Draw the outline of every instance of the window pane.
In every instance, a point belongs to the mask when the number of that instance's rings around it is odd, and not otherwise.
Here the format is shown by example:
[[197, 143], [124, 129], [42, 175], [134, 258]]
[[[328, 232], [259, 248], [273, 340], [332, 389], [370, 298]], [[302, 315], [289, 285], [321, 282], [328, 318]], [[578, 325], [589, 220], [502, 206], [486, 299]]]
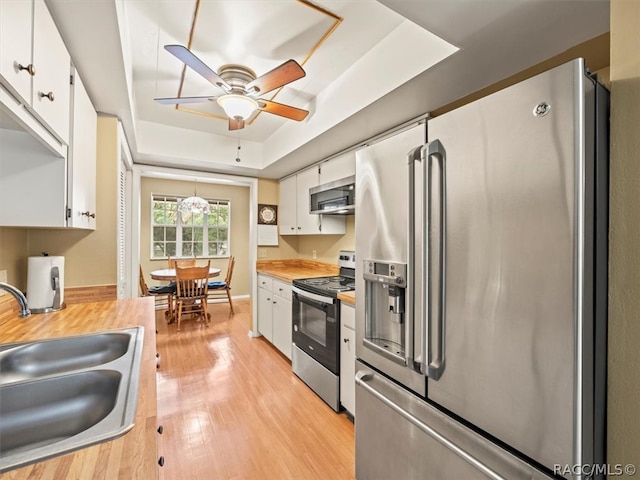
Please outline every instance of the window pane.
[[193, 237], [194, 241], [197, 241], [202, 242], [203, 238], [203, 233], [204, 235], [203, 229], [199, 228], [194, 228], [193, 231]]
[[183, 229], [183, 236], [182, 234], [183, 241], [187, 242], [188, 241], [190, 242], [193, 238], [193, 228], [185, 227]]
[[225, 243], [220, 243], [219, 245], [218, 254], [224, 256], [226, 256], [228, 253], [228, 245], [225, 241]]
[[218, 232], [218, 240], [223, 241], [229, 240], [228, 239], [228, 230], [226, 229], [220, 229]]
[[159, 201], [153, 200], [153, 224], [165, 224], [165, 216], [164, 201]]
[[208, 242], [209, 255], [217, 255], [217, 243], [215, 242], [210, 242], [212, 241]]
[[182, 255], [185, 256], [192, 256], [193, 254], [193, 246], [191, 242], [183, 242], [182, 245]]
[[183, 225], [190, 225], [192, 224], [192, 220], [193, 214], [190, 212], [182, 212], [180, 213], [181, 217], [181, 221]]
[[166, 240], [175, 242], [176, 240], [176, 227], [165, 227], [166, 235]]
[[228, 204], [224, 204], [226, 205], [220, 205], [219, 208], [219, 212], [220, 224], [224, 225], [228, 225], [230, 209]]
[[176, 243], [172, 242], [172, 243], [167, 242], [165, 246], [166, 254], [166, 256], [170, 256], [172, 257], [176, 256]]
[[154, 227], [153, 230], [153, 240], [156, 241], [162, 241], [165, 239], [164, 236], [164, 227]]
[[208, 231], [208, 240], [211, 241], [217, 241], [218, 239], [218, 229], [216, 228], [209, 228]]
[[154, 243], [153, 248], [153, 256], [156, 257], [161, 257], [165, 256], [164, 251], [164, 244], [160, 243]]
[[204, 214], [202, 213], [194, 213], [192, 217], [192, 224], [196, 226], [203, 226], [204, 224]]
[[172, 202], [168, 202], [167, 207], [166, 214], [167, 220], [166, 218], [166, 223], [170, 225], [176, 225], [177, 223], [177, 202], [175, 201], [170, 201]]
[[193, 248], [194, 246], [194, 254], [197, 256], [201, 256], [203, 253], [203, 246], [202, 242], [197, 242], [199, 243], [194, 243]]

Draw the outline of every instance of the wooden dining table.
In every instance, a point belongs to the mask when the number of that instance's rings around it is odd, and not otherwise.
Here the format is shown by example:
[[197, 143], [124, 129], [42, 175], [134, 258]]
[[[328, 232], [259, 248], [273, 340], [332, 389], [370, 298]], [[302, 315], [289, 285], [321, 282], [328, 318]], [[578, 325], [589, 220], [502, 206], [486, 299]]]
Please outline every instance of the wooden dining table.
[[[151, 278], [155, 280], [168, 281], [176, 281], [176, 268], [168, 268], [151, 271], [150, 274]], [[176, 313], [173, 307], [172, 302], [170, 302], [167, 312], [164, 313], [168, 323], [173, 323], [176, 319]], [[215, 277], [220, 275], [221, 269], [213, 267], [210, 267], [208, 275], [210, 278]]]
[[[151, 271], [150, 274], [151, 278], [155, 280], [172, 281], [176, 281], [176, 269], [167, 268]], [[220, 275], [221, 269], [213, 267], [210, 267], [209, 272], [209, 277], [214, 277]]]

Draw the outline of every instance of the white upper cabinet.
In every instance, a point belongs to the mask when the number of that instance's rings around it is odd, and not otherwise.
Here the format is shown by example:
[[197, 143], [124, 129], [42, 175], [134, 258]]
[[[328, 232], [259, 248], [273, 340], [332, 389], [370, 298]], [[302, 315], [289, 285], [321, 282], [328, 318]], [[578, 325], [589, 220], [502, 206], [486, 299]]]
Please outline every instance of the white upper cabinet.
[[71, 61], [70, 56], [50, 14], [43, 0], [34, 0], [33, 40], [33, 64], [36, 70], [32, 78], [32, 101], [31, 105], [36, 116], [42, 120], [63, 143], [69, 144], [70, 88]]
[[348, 153], [324, 162], [320, 164], [320, 184], [329, 183], [347, 177], [355, 175], [355, 151], [353, 151]]
[[317, 165], [279, 181], [279, 235], [343, 234], [346, 232], [344, 216], [337, 216], [310, 214], [310, 200], [309, 189], [318, 185], [320, 181], [320, 176]]
[[43, 0], [0, 0], [0, 80], [5, 88], [40, 121], [45, 128], [62, 144], [69, 145], [70, 89], [71, 60], [70, 56], [51, 16]]
[[317, 167], [312, 167], [297, 174], [297, 224], [298, 234], [312, 234], [321, 233], [320, 224], [321, 219], [319, 215], [312, 215], [309, 213], [310, 209], [310, 200], [309, 189], [319, 184], [319, 173]]
[[68, 170], [68, 205], [69, 211], [68, 226], [76, 228], [96, 229], [96, 168], [97, 146], [97, 114], [81, 80], [80, 76], [76, 73], [74, 79], [72, 101], [72, 110], [71, 143], [69, 151]]
[[31, 87], [32, 75], [35, 71], [32, 62], [32, 34], [33, 6], [32, 2], [24, 0], [0, 0], [0, 79], [2, 83], [21, 103], [29, 105], [31, 101]]

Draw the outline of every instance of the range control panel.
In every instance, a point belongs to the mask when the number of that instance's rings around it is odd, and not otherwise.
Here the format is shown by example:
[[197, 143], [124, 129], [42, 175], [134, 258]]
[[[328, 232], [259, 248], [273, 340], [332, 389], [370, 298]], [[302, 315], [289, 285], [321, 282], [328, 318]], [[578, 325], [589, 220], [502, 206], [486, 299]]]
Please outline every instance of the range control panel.
[[351, 268], [356, 269], [356, 263], [355, 252], [351, 251], [341, 250], [339, 253], [338, 262], [338, 266], [346, 268]]

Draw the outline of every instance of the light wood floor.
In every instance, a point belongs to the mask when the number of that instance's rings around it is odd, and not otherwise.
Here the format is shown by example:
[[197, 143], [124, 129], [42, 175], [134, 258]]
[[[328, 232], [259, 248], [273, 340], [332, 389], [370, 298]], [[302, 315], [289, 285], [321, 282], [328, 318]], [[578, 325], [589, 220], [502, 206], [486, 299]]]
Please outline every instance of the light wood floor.
[[354, 479], [354, 426], [344, 414], [337, 414], [292, 373], [290, 362], [264, 339], [248, 337], [251, 321], [249, 300], [234, 301], [235, 315], [230, 317], [228, 303], [209, 305], [212, 319], [208, 329], [200, 322], [189, 320], [182, 322], [180, 333], [176, 332], [175, 325], [166, 325], [162, 312], [156, 312], [158, 329], [157, 344], [162, 359], [158, 375], [158, 417], [164, 429], [159, 448], [166, 459], [161, 475], [166, 479], [209, 480], [214, 479], [306, 479]]

